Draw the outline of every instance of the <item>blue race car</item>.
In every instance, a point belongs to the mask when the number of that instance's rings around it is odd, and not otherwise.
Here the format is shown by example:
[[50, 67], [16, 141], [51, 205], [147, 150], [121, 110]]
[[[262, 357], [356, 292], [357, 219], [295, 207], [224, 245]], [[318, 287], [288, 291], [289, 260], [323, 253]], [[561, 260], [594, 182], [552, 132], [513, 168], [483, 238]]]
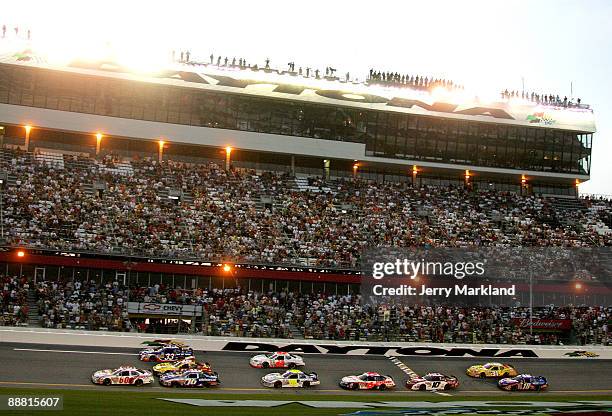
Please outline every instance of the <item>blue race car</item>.
[[188, 370], [181, 373], [173, 373], [161, 375], [158, 382], [163, 386], [170, 387], [210, 387], [218, 385], [220, 381], [217, 373], [207, 373], [200, 370]]
[[142, 350], [139, 354], [139, 358], [141, 361], [152, 362], [167, 362], [184, 359], [184, 358], [193, 356], [193, 349], [190, 347], [182, 345], [167, 345], [162, 347]]
[[510, 378], [503, 378], [499, 380], [498, 385], [501, 389], [509, 391], [526, 390], [533, 390], [538, 391], [546, 389], [548, 387], [547, 378], [540, 376], [532, 376], [528, 374], [521, 374]]

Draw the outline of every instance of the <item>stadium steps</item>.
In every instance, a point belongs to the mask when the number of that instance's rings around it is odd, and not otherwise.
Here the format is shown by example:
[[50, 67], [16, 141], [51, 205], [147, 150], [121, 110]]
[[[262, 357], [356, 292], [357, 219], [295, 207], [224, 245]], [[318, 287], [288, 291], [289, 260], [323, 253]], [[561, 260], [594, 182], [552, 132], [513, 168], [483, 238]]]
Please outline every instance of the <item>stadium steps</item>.
[[192, 193], [186, 190], [184, 190], [183, 189], [181, 199], [182, 197], [182, 202], [188, 205], [189, 206], [193, 206], [194, 200]]
[[18, 178], [16, 175], [12, 174], [7, 174], [7, 183], [8, 187], [14, 188], [18, 186], [17, 185]]
[[33, 289], [29, 289], [28, 292], [27, 303], [28, 301], [28, 320], [30, 324], [39, 324], [41, 319], [39, 315], [38, 305], [37, 305], [35, 292]]
[[296, 326], [292, 323], [289, 324], [289, 329], [293, 339], [304, 339], [303, 332]]
[[35, 160], [39, 163], [44, 164], [50, 167], [58, 169], [64, 169], [65, 167], [63, 154], [59, 153], [36, 149], [38, 150], [35, 153]]
[[551, 205], [556, 211], [561, 212], [582, 211], [586, 211], [587, 209], [583, 201], [579, 199], [571, 198], [552, 198], [548, 201], [550, 201]]
[[96, 194], [96, 192], [92, 183], [83, 183], [82, 186], [83, 191], [86, 195], [91, 196], [95, 196]]

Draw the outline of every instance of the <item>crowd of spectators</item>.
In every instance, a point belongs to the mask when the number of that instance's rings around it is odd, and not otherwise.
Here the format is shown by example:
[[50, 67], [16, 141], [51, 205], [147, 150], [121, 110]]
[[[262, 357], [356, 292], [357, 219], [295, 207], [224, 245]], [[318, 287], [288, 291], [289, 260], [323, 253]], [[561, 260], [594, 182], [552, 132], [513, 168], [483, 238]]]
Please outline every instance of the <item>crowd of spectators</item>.
[[[117, 169], [114, 158], [101, 161], [84, 158], [60, 166], [42, 162], [28, 154], [15, 154], [5, 168], [14, 179], [4, 194], [4, 228], [11, 243], [27, 246], [121, 254], [261, 263], [288, 264], [327, 267], [357, 268], [363, 248], [381, 246], [406, 247], [488, 247], [543, 246], [584, 247], [612, 245], [612, 236], [606, 226], [596, 227], [596, 223], [609, 219], [612, 206], [609, 201], [583, 200], [583, 210], [558, 211], [548, 198], [491, 190], [472, 191], [462, 187], [417, 187], [352, 179], [328, 181], [311, 177], [309, 189], [301, 189], [288, 174], [238, 169], [227, 171], [216, 163], [198, 164], [140, 159], [127, 163], [128, 170]], [[169, 188], [183, 193], [179, 201], [168, 198]], [[100, 189], [90, 189], [94, 183], [103, 185]], [[272, 203], [262, 203], [263, 196]]]
[[[238, 288], [189, 290], [158, 284], [148, 287], [133, 286], [128, 289], [117, 282], [102, 283], [85, 280], [42, 281], [33, 286], [41, 326], [48, 328], [154, 332], [177, 332], [176, 320], [165, 321], [162, 316], [146, 322], [141, 318], [130, 321], [127, 308], [128, 302], [194, 305], [201, 308], [202, 313], [196, 325], [187, 324], [177, 328], [181, 332], [195, 332], [204, 335], [238, 337], [277, 338], [303, 338], [307, 339], [449, 343], [530, 344], [598, 344], [609, 345], [612, 339], [609, 326], [612, 321], [612, 308], [577, 306], [533, 308], [533, 319], [570, 319], [572, 323], [571, 331], [555, 332], [530, 331], [528, 327], [516, 325], [514, 319], [529, 319], [529, 308], [434, 305], [383, 305], [373, 306], [364, 302], [359, 294], [335, 295], [320, 293], [303, 293], [287, 291], [267, 292], [248, 291]], [[28, 282], [26, 278], [3, 277], [4, 290], [2, 295], [3, 325], [13, 325], [28, 322], [27, 309]]]
[[573, 328], [568, 332], [554, 332], [530, 331], [529, 326], [516, 326], [514, 319], [526, 320], [530, 317], [529, 307], [494, 307], [429, 305], [397, 306], [374, 306], [364, 303], [360, 295], [331, 295], [323, 293], [302, 293], [285, 291], [264, 293], [242, 290], [238, 288], [185, 290], [156, 285], [148, 288], [131, 288], [130, 301], [189, 304], [202, 306], [204, 313], [202, 321], [196, 330], [205, 335], [288, 338], [301, 337], [308, 339], [453, 343], [528, 344], [550, 345], [567, 343], [608, 345], [612, 340], [609, 326], [612, 321], [612, 308], [590, 307], [534, 307], [532, 319], [571, 319]]
[[29, 281], [24, 277], [11, 276], [0, 274], [0, 326], [13, 326], [28, 323], [28, 299]]
[[380, 84], [406, 88], [426, 90], [431, 91], [437, 87], [442, 87], [448, 90], [463, 90], [464, 87], [450, 80], [443, 79], [418, 75], [401, 74], [397, 72], [387, 72], [370, 69], [368, 79], [368, 83], [373, 84]]
[[[3, 168], [9, 178], [3, 204], [4, 229], [12, 243], [37, 247], [154, 256], [332, 267], [357, 268], [363, 248], [375, 246], [414, 247], [488, 247], [541, 246], [584, 247], [612, 245], [612, 236], [602, 221], [610, 223], [612, 208], [610, 201], [590, 199], [579, 201], [583, 209], [561, 212], [547, 198], [493, 190], [475, 191], [460, 187], [418, 187], [353, 179], [327, 181], [311, 177], [305, 189], [286, 173], [233, 169], [227, 171], [216, 163], [191, 164], [174, 161], [159, 162], [146, 158], [126, 161], [117, 156], [95, 159], [67, 155], [54, 162], [20, 152], [9, 153]], [[159, 285], [128, 290], [117, 283], [40, 282], [35, 286], [36, 300], [42, 326], [119, 330], [160, 330], [132, 325], [127, 315], [126, 300], [201, 305], [205, 315], [197, 331], [207, 335], [420, 341], [436, 342], [553, 343], [563, 342], [556, 335], [527, 332], [510, 324], [512, 317], [528, 317], [525, 308], [462, 308], [446, 306], [374, 307], [362, 303], [357, 295], [344, 295], [245, 292], [237, 289], [213, 290], [186, 290]], [[580, 307], [563, 309], [537, 308], [535, 317], [566, 316], [574, 322], [573, 334], [577, 343], [609, 343], [610, 309]], [[3, 287], [1, 309], [4, 324], [27, 322], [28, 280], [2, 276]], [[168, 199], [169, 190], [180, 191], [181, 200]]]
[[35, 286], [35, 297], [41, 325], [46, 328], [67, 328], [93, 330], [129, 331], [131, 327], [126, 308], [127, 290], [115, 282], [101, 285], [92, 281], [40, 281]]
[[540, 94], [532, 92], [531, 93], [523, 91], [521, 92], [514, 90], [509, 91], [506, 89], [500, 93], [503, 100], [518, 99], [524, 100], [539, 104], [561, 107], [582, 107], [580, 98], [577, 98], [575, 102], [571, 98], [569, 99], [565, 95], [562, 99], [559, 95], [549, 94]]

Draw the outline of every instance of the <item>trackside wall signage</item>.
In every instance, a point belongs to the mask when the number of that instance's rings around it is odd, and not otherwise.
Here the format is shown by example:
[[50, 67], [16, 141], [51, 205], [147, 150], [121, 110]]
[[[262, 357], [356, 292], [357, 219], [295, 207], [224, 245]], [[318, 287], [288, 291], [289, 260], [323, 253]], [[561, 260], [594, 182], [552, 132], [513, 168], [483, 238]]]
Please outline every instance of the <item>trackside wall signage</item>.
[[163, 338], [173, 338], [191, 346], [195, 351], [244, 353], [246, 355], [264, 352], [285, 351], [303, 354], [330, 354], [353, 356], [413, 356], [436, 357], [443, 359], [447, 357], [456, 357], [468, 359], [480, 358], [485, 359], [492, 358], [507, 359], [518, 358], [580, 360], [612, 360], [612, 347], [599, 345], [571, 346], [515, 345], [493, 344], [442, 344], [342, 341], [329, 341], [278, 339], [253, 339], [241, 337], [218, 337], [189, 334], [150, 334], [115, 332], [72, 330], [45, 328], [0, 327], [0, 342], [26, 343], [52, 345], [124, 348], [142, 349], [145, 342]]
[[572, 319], [537, 319], [535, 318], [531, 320], [531, 322], [529, 318], [513, 318], [511, 322], [514, 326], [517, 326], [521, 328], [528, 328], [532, 325], [533, 329], [555, 331], [562, 331], [571, 330], [572, 326]]
[[467, 347], [449, 348], [445, 348], [430, 346], [407, 347], [379, 346], [355, 345], [356, 346], [338, 345], [314, 344], [301, 344], [295, 343], [279, 346], [278, 344], [235, 342], [227, 342], [223, 348], [224, 351], [242, 351], [269, 352], [280, 351], [325, 354], [356, 355], [387, 355], [410, 356], [437, 356], [460, 357], [494, 357], [498, 358], [521, 357], [539, 357], [535, 350], [525, 348], [513, 349], [487, 348], [471, 348]]
[[159, 303], [128, 302], [128, 314], [159, 315], [198, 317], [202, 315], [202, 307], [195, 305], [165, 304]]

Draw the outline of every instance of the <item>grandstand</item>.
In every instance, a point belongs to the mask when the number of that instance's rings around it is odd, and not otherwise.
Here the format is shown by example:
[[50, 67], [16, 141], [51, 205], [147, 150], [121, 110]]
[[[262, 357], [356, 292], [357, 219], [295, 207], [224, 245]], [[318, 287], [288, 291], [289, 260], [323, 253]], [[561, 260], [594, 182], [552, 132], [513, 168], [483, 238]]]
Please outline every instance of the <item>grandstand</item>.
[[[334, 76], [304, 76], [300, 72], [222, 63], [174, 62], [154, 74], [135, 74], [113, 62], [74, 62], [61, 68], [28, 53], [0, 57], [0, 157], [2, 245], [0, 269], [11, 288], [4, 306], [14, 312], [5, 322], [100, 329], [145, 330], [150, 315], [131, 311], [128, 303], [168, 303], [208, 305], [203, 316], [173, 314], [156, 321], [157, 330], [181, 331], [181, 322], [203, 334], [344, 339], [454, 341], [535, 342], [533, 336], [511, 328], [510, 321], [525, 316], [526, 299], [518, 299], [518, 310], [476, 309], [467, 327], [456, 321], [462, 310], [435, 311], [449, 316], [447, 324], [428, 325], [432, 306], [399, 311], [362, 310], [357, 304], [361, 254], [367, 247], [501, 247], [524, 246], [602, 247], [612, 245], [612, 205], [607, 199], [578, 198], [577, 185], [589, 179], [594, 117], [589, 105], [504, 91], [499, 101], [485, 103], [451, 82], [372, 73], [364, 83]], [[543, 310], [538, 312], [543, 320], [562, 314], [575, 320], [573, 341], [607, 343], [609, 309]], [[537, 288], [543, 297], [558, 293], [566, 304], [609, 301], [609, 288], [589, 282], [589, 291], [550, 281]], [[81, 299], [77, 283], [96, 293], [94, 300]], [[536, 342], [555, 343], [560, 336], [547, 334]], [[323, 316], [336, 306], [343, 316]], [[307, 310], [311, 304], [320, 305], [314, 316]], [[34, 287], [16, 279], [28, 275]], [[580, 322], [587, 315], [591, 326]]]

